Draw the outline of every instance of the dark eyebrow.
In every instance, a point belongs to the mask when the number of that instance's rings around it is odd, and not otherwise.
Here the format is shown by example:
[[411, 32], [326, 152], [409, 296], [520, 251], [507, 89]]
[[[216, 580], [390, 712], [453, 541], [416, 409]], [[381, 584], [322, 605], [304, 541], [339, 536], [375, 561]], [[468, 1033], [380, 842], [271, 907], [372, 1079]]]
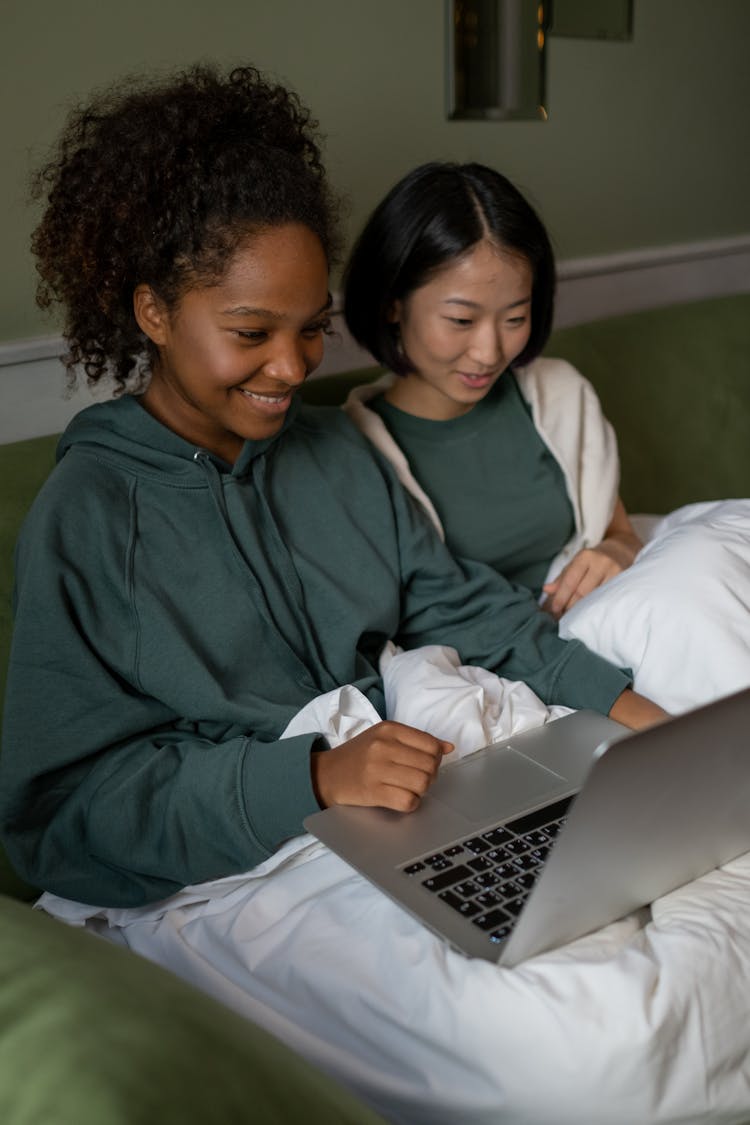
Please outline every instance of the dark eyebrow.
[[[478, 309], [482, 307], [476, 302], [467, 299], [457, 298], [446, 298], [442, 303], [449, 304], [453, 304], [462, 306], [473, 309]], [[531, 296], [521, 299], [506, 306], [506, 311], [531, 302]]]
[[[239, 306], [221, 310], [222, 315], [242, 317], [245, 316], [256, 316], [274, 320], [280, 320], [284, 319], [284, 315], [278, 312], [260, 307]], [[330, 310], [334, 300], [329, 292], [326, 302], [316, 312], [312, 314], [310, 320]]]

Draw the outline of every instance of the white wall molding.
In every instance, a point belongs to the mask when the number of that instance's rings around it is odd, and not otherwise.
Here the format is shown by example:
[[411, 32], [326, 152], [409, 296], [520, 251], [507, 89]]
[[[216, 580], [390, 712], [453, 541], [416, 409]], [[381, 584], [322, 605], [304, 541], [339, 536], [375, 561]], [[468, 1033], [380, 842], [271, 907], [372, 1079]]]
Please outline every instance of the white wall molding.
[[[562, 327], [610, 316], [700, 299], [750, 292], [750, 233], [736, 237], [639, 250], [559, 262], [555, 326]], [[0, 443], [61, 431], [74, 413], [102, 396], [103, 389], [95, 395], [84, 385], [71, 394], [66, 389], [66, 376], [60, 359], [66, 347], [60, 336], [46, 336], [0, 343]], [[371, 366], [374, 360], [349, 337], [341, 313], [336, 307], [333, 317], [334, 335], [326, 341], [326, 353], [318, 375]]]
[[750, 234], [729, 238], [645, 249], [595, 257], [565, 260], [559, 263], [555, 327], [563, 327], [611, 316], [674, 304], [750, 291]]

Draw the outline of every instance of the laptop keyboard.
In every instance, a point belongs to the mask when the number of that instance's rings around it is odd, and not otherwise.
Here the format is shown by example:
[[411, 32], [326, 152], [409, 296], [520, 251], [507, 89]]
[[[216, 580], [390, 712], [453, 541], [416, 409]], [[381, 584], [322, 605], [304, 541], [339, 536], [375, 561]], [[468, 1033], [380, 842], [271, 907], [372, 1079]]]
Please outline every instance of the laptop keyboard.
[[572, 796], [525, 815], [467, 837], [435, 852], [412, 859], [400, 868], [407, 877], [419, 880], [423, 886], [486, 933], [491, 942], [498, 944], [506, 940], [542, 868], [556, 835], [565, 819]]

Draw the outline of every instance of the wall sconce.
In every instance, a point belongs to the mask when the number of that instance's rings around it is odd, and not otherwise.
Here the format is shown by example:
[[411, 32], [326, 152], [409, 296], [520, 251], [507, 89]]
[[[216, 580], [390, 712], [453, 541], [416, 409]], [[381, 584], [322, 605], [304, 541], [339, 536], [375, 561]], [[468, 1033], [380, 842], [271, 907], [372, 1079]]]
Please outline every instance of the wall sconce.
[[632, 0], [445, 0], [446, 24], [446, 91], [448, 119], [520, 120], [529, 119], [546, 120], [546, 46], [549, 35], [594, 38], [627, 39], [632, 37]]
[[496, 120], [546, 118], [545, 99], [546, 68], [545, 63], [547, 4], [536, 0], [447, 0], [447, 114], [450, 119], [483, 119]]

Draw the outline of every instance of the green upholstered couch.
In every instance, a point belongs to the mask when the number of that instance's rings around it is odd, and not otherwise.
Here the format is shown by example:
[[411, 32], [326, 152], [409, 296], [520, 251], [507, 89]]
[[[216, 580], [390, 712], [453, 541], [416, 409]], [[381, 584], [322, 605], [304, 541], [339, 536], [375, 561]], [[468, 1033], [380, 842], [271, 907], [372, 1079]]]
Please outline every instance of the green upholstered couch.
[[[68, 1125], [169, 1122], [290, 1123], [300, 1120], [334, 1123], [375, 1121], [368, 1111], [270, 1037], [156, 967], [87, 934], [69, 929], [21, 904], [35, 893], [14, 877], [0, 851], [0, 1120], [6, 1125], [48, 1121]], [[750, 495], [750, 299], [749, 295], [717, 299], [603, 320], [555, 332], [547, 351], [572, 361], [594, 384], [619, 437], [624, 501], [631, 512], [663, 513], [690, 501]], [[0, 699], [3, 691], [11, 626], [12, 547], [22, 516], [54, 462], [54, 436], [0, 446]], [[303, 393], [310, 402], [339, 403], [352, 383], [378, 374], [372, 369], [310, 380]]]

